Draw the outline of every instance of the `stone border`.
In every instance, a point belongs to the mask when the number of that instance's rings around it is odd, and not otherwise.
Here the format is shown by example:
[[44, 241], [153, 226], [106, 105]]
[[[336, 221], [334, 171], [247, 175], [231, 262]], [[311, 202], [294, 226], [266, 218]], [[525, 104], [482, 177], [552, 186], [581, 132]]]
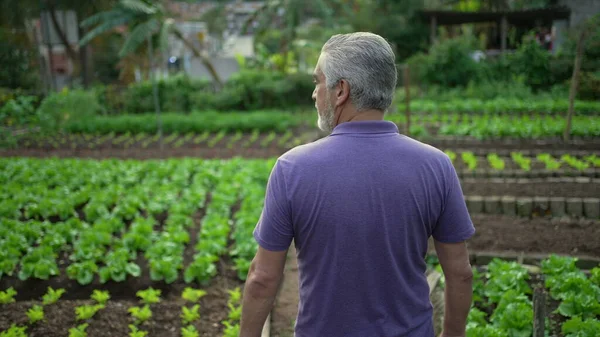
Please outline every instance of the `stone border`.
[[457, 170], [457, 173], [460, 178], [515, 178], [519, 179], [526, 178], [555, 178], [559, 177], [572, 178], [567, 182], [578, 182], [577, 178], [598, 179], [600, 178], [600, 168], [591, 168], [581, 171], [571, 170], [567, 169], [549, 170], [538, 170], [524, 171], [519, 169], [511, 170], [476, 169], [471, 171], [472, 170], [465, 169]]
[[466, 146], [486, 144], [500, 144], [504, 146], [518, 146], [522, 145], [535, 147], [536, 146], [573, 146], [573, 147], [589, 145], [600, 145], [600, 139], [592, 137], [588, 138], [576, 138], [565, 142], [565, 141], [560, 138], [530, 139], [508, 138], [495, 138], [479, 139], [467, 136], [453, 136], [437, 135], [429, 139], [430, 142], [443, 143], [460, 145], [464, 144]]
[[583, 157], [595, 154], [597, 155], [599, 151], [589, 150], [578, 150], [574, 149], [570, 150], [562, 149], [517, 149], [495, 148], [488, 148], [476, 147], [475, 143], [472, 147], [468, 147], [464, 144], [460, 144], [460, 146], [454, 146], [446, 144], [441, 144], [433, 143], [439, 148], [445, 150], [450, 150], [457, 153], [470, 151], [477, 156], [485, 156], [490, 153], [495, 153], [501, 157], [510, 157], [512, 151], [521, 153], [525, 156], [532, 157], [546, 153], [551, 155], [554, 157], [560, 157], [563, 155], [570, 155], [576, 157]]
[[[476, 265], [487, 265], [495, 258], [499, 258], [505, 260], [516, 261], [522, 264], [539, 266], [542, 260], [546, 259], [551, 255], [568, 256], [577, 258], [576, 265], [579, 269], [588, 270], [600, 265], [600, 257], [587, 256], [583, 255], [582, 256], [550, 253], [536, 253], [514, 252], [471, 252], [469, 255], [471, 264]], [[437, 256], [434, 250], [427, 254]]]
[[596, 219], [600, 219], [600, 198], [575, 198], [553, 197], [526, 197], [504, 196], [465, 196], [466, 205], [471, 214], [502, 214], [510, 216], [530, 217], [537, 216], [565, 217]]
[[600, 184], [600, 178], [580, 177], [537, 177], [533, 178], [498, 176], [491, 176], [482, 171], [464, 173], [460, 171], [457, 173], [460, 180], [465, 183], [495, 183], [518, 184], [530, 184], [551, 183], [549, 184], [557, 183], [580, 184]]

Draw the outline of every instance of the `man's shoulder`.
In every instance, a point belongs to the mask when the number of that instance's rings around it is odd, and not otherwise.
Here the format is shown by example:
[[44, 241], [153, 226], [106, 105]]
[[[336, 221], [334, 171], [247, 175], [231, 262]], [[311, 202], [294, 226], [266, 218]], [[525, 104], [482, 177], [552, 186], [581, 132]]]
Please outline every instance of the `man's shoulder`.
[[283, 154], [278, 158], [278, 161], [287, 163], [292, 164], [300, 164], [307, 161], [316, 159], [324, 153], [328, 147], [329, 143], [329, 137], [325, 137], [318, 140], [305, 144], [297, 146], [289, 150]]
[[421, 158], [425, 160], [448, 161], [449, 159], [448, 155], [443, 151], [433, 146], [415, 139], [404, 135], [401, 139], [403, 143], [402, 148], [410, 154], [412, 154], [414, 159]]

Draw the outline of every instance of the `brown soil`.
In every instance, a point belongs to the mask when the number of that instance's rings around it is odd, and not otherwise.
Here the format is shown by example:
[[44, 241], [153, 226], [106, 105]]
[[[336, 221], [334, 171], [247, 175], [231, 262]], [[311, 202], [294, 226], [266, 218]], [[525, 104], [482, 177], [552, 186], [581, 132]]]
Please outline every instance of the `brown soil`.
[[[235, 142], [232, 135], [228, 135], [216, 143], [209, 145], [210, 140], [214, 138], [215, 134], [211, 134], [209, 138], [200, 142], [194, 142], [201, 135], [195, 135], [191, 138], [183, 136], [168, 141], [169, 135], [165, 135], [163, 149], [161, 150], [158, 141], [154, 141], [151, 135], [137, 141], [134, 135], [131, 143], [121, 142], [114, 143], [113, 139], [119, 139], [118, 135], [109, 140], [106, 136], [86, 136], [78, 135], [56, 136], [53, 142], [47, 141], [21, 140], [17, 149], [0, 149], [0, 157], [24, 156], [29, 157], [66, 157], [138, 159], [184, 157], [227, 158], [238, 156], [252, 158], [266, 158], [280, 155], [295, 145], [293, 140], [297, 139], [304, 143], [316, 140], [327, 135], [312, 128], [300, 128], [293, 131], [294, 136], [284, 144], [279, 144], [281, 133], [272, 141], [265, 141], [267, 135], [261, 134], [258, 139], [252, 142], [250, 134], [245, 134]], [[574, 155], [576, 151], [586, 155], [596, 153], [600, 145], [600, 140], [596, 139], [578, 140], [567, 142], [560, 140], [504, 140], [500, 139], [488, 140], [481, 140], [465, 137], [460, 138], [444, 137], [420, 139], [424, 142], [441, 149], [455, 149], [490, 152], [499, 151], [503, 155], [508, 155], [510, 151], [526, 151], [531, 150], [553, 153], [557, 151]]]
[[[200, 143], [193, 140], [201, 135], [190, 138], [183, 136], [173, 139], [169, 139], [169, 135], [165, 135], [162, 150], [158, 141], [147, 142], [153, 137], [136, 140], [134, 135], [131, 143], [120, 142], [116, 143], [104, 136], [92, 136], [87, 139], [80, 135], [56, 136], [57, 142], [44, 141], [40, 142], [21, 140], [18, 147], [14, 149], [0, 149], [0, 157], [20, 156], [25, 157], [56, 157], [111, 158], [136, 159], [185, 157], [220, 158], [230, 158], [236, 156], [255, 158], [266, 158], [280, 155], [298, 143], [305, 143], [315, 139], [315, 132], [298, 129], [284, 144], [280, 143], [282, 135], [278, 135], [272, 140], [268, 140], [268, 134], [263, 134], [253, 141], [250, 134], [243, 135], [239, 140], [232, 135], [227, 135], [212, 145], [210, 141], [216, 137], [212, 134]], [[111, 139], [118, 140], [119, 136]]]
[[469, 241], [469, 249], [475, 252], [482, 251], [495, 251], [537, 253], [553, 253], [575, 255], [586, 255], [600, 258], [600, 240], [590, 239], [600, 237], [600, 221], [594, 220], [579, 219], [535, 218], [531, 219], [494, 215], [473, 215], [472, 219], [477, 232]]
[[[112, 297], [106, 308], [100, 311], [89, 321], [88, 336], [126, 336], [129, 330], [128, 325], [134, 322], [126, 310], [130, 307], [140, 305], [135, 296], [136, 291], [150, 286], [162, 290], [161, 303], [151, 305], [153, 316], [149, 321], [141, 325], [141, 329], [149, 332], [148, 337], [157, 337], [180, 336], [181, 322], [180, 316], [182, 306], [186, 304], [180, 297], [182, 291], [187, 285], [180, 281], [167, 285], [163, 283], [153, 283], [148, 280], [146, 275], [142, 275], [137, 283], [145, 286], [130, 288], [131, 282], [121, 283], [114, 283], [105, 287], [95, 285], [82, 287], [72, 282], [67, 283], [36, 281], [20, 285], [14, 279], [15, 289], [19, 292], [17, 302], [2, 306], [0, 312], [0, 331], [7, 329], [11, 324], [26, 325], [28, 320], [26, 314], [27, 310], [34, 304], [41, 304], [40, 298], [49, 283], [55, 288], [63, 287], [68, 290], [57, 303], [44, 308], [46, 321], [35, 324], [27, 329], [28, 336], [39, 337], [67, 336], [70, 328], [86, 322], [75, 322], [75, 307], [84, 304], [92, 304], [89, 295], [92, 289], [108, 289]], [[237, 279], [231, 262], [224, 256], [219, 266], [219, 274], [208, 287], [202, 287], [208, 294], [200, 299], [200, 320], [194, 323], [201, 336], [218, 336], [224, 331], [221, 322], [226, 319], [229, 311], [227, 305], [228, 291], [244, 284]], [[29, 291], [25, 284], [35, 287]], [[0, 288], [5, 290], [8, 284], [3, 284]], [[188, 286], [198, 287], [192, 284]]]
[[[505, 252], [540, 254], [556, 253], [577, 256], [585, 256], [600, 257], [600, 240], [589, 239], [600, 237], [600, 221], [569, 219], [551, 219], [543, 218], [527, 219], [495, 215], [473, 215], [472, 219], [477, 232], [468, 242], [470, 253], [489, 252]], [[295, 251], [292, 247], [288, 256], [283, 284], [277, 300], [272, 319], [272, 336], [277, 337], [293, 336], [293, 323], [297, 315], [298, 291], [298, 271]], [[433, 245], [429, 250], [434, 251]]]
[[600, 194], [600, 184], [592, 183], [585, 184], [581, 183], [558, 183], [552, 182], [508, 183], [500, 180], [496, 182], [486, 179], [464, 179], [461, 183], [464, 195], [495, 196], [502, 196], [506, 195], [510, 196], [527, 197], [539, 196], [552, 197], [598, 197]]

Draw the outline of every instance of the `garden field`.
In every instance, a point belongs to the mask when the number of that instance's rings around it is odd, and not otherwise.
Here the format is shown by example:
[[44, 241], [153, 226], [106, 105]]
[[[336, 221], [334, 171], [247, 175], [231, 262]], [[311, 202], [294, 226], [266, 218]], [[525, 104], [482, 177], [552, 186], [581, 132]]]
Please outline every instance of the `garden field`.
[[[127, 335], [128, 324], [132, 324], [154, 336], [171, 335], [182, 328], [197, 329], [202, 336], [238, 336], [235, 332], [239, 318], [239, 296], [235, 289], [241, 285], [256, 247], [251, 234], [260, 212], [265, 185], [272, 161], [233, 160], [223, 161], [182, 160], [138, 162], [130, 161], [114, 161], [1, 159], [2, 171], [0, 247], [1, 256], [0, 287], [4, 290], [0, 315], [0, 330], [7, 329], [10, 324], [32, 323], [28, 331], [30, 336], [60, 336], [82, 324], [89, 324], [90, 336], [106, 335], [108, 326], [110, 335]], [[48, 287], [64, 292], [57, 303], [44, 303]], [[151, 302], [141, 294], [152, 286], [161, 293]], [[198, 286], [203, 288], [199, 295], [186, 306], [186, 293], [193, 293]], [[95, 298], [96, 290], [106, 291], [107, 304]], [[39, 322], [32, 318], [31, 306], [40, 311]], [[228, 306], [227, 299], [231, 290], [237, 298]], [[196, 313], [186, 319], [183, 306]]]
[[[267, 179], [275, 158], [291, 148], [327, 136], [314, 130], [314, 114], [257, 111], [244, 113], [166, 114], [162, 120], [164, 134], [157, 133], [155, 114], [100, 116], [68, 122], [62, 131], [49, 134], [29, 129], [0, 150], [0, 292], [0, 336], [34, 336], [238, 336], [242, 284], [257, 246], [251, 234], [261, 211]], [[597, 115], [591, 112], [574, 117], [570, 141], [561, 140], [565, 119], [553, 113], [522, 111], [515, 113], [470, 112], [465, 109], [454, 112], [429, 112], [430, 104], [411, 117], [411, 136], [444, 150], [457, 170], [467, 205], [477, 230], [469, 245], [476, 274], [474, 306], [469, 319], [469, 336], [532, 336], [534, 292], [548, 295], [543, 307], [548, 335], [571, 337], [589, 329], [589, 336], [597, 336], [600, 293], [598, 285], [600, 254], [600, 236], [600, 128]], [[292, 246], [284, 280], [271, 319], [271, 336], [291, 336], [297, 311], [297, 266]], [[440, 327], [443, 276], [432, 288], [432, 302], [436, 309], [436, 328]], [[432, 247], [428, 274], [433, 277], [441, 272]], [[386, 117], [405, 131], [407, 116], [399, 113]]]
[[[2, 259], [0, 278], [0, 330], [26, 328], [28, 336], [77, 336], [77, 328], [92, 336], [135, 334], [134, 329], [148, 332], [148, 336], [235, 336], [239, 317], [238, 287], [243, 287], [243, 281], [256, 246], [250, 234], [260, 214], [266, 181], [275, 159], [191, 159], [145, 160], [34, 159], [7, 157], [0, 160], [0, 206], [0, 252]], [[478, 232], [469, 243], [475, 265], [485, 271], [487, 262], [481, 254], [511, 259], [523, 254], [537, 257], [537, 264], [551, 252], [582, 257], [578, 266], [588, 270], [598, 264], [600, 242], [589, 238], [600, 237], [600, 222], [594, 205], [600, 206], [597, 197], [597, 156], [555, 158], [549, 155], [538, 158], [515, 153], [509, 158], [492, 154], [482, 158], [471, 153], [446, 150], [461, 173], [463, 188]], [[514, 299], [490, 298], [490, 287], [512, 287], [514, 282], [526, 282], [529, 288], [518, 289], [519, 309], [531, 308], [531, 289], [543, 283], [543, 276], [515, 271], [521, 267], [512, 265], [500, 281], [494, 281], [498, 271], [480, 279], [485, 283], [483, 299], [471, 317], [473, 331], [486, 331], [484, 320], [489, 320], [501, 330], [514, 312], [498, 318], [494, 311]], [[292, 289], [280, 295], [273, 317], [273, 336], [283, 335], [292, 327], [297, 293]], [[564, 200], [562, 214], [555, 208], [540, 213], [544, 202], [551, 207], [550, 199], [532, 199], [530, 213], [522, 214], [522, 197], [529, 196], [569, 196], [569, 204]], [[479, 212], [475, 193], [488, 196], [491, 190], [501, 196], [514, 195], [513, 214], [509, 213], [504, 202], [495, 211], [482, 200]], [[558, 331], [567, 318], [549, 312], [551, 328]], [[288, 264], [284, 289], [295, 279], [294, 260]], [[485, 168], [486, 174], [477, 175], [473, 162]], [[547, 181], [553, 179], [574, 179], [564, 183]], [[548, 156], [558, 164], [547, 168]], [[554, 295], [552, 301], [557, 301], [568, 295]], [[580, 200], [580, 207], [571, 206], [575, 199]], [[574, 187], [575, 179], [586, 179]], [[488, 332], [477, 332], [476, 336], [487, 336]], [[570, 271], [586, 276], [578, 269]], [[575, 286], [595, 288], [591, 284]], [[596, 309], [584, 307], [585, 312]]]

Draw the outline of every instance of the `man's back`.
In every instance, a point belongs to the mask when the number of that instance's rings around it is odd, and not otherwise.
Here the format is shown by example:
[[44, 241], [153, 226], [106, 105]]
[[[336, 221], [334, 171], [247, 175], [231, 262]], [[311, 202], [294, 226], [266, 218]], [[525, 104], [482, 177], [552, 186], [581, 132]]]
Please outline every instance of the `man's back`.
[[471, 236], [474, 230], [464, 204], [459, 183], [449, 158], [440, 151], [399, 134], [396, 125], [383, 121], [362, 121], [339, 124], [328, 138], [294, 149], [281, 157], [273, 171], [267, 193], [263, 214], [255, 232], [256, 240], [266, 249], [281, 250], [293, 238], [297, 249], [300, 274], [300, 301], [296, 332], [297, 337], [312, 336], [433, 336], [430, 305], [424, 260], [430, 235], [440, 242], [460, 242]]

